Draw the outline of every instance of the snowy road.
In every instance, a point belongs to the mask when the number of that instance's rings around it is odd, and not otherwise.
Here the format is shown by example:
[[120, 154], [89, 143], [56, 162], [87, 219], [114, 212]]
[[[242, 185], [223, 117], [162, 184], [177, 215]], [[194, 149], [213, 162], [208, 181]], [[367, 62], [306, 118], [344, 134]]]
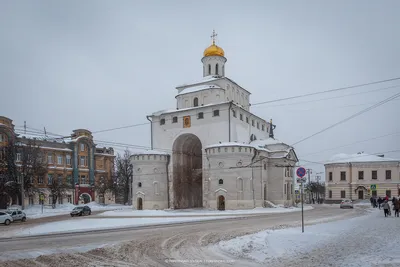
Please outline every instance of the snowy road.
[[[48, 236], [11, 239], [0, 243], [0, 260], [16, 259], [12, 261], [0, 262], [0, 266], [121, 266], [259, 266], [259, 264], [247, 260], [225, 256], [209, 249], [209, 245], [215, 244], [222, 240], [228, 240], [238, 236], [258, 232], [266, 229], [298, 226], [301, 218], [299, 211], [285, 214], [273, 214], [254, 216], [237, 219], [230, 219], [189, 223], [178, 225], [165, 225], [124, 230], [102, 231], [98, 232], [61, 234], [52, 236]], [[305, 212], [305, 222], [310, 223], [349, 218], [362, 214], [364, 209], [358, 208], [351, 210], [341, 210], [336, 207], [318, 206], [314, 209]], [[88, 251], [103, 244], [114, 244], [119, 242], [124, 242], [119, 245]], [[18, 258], [25, 258], [39, 256], [34, 259], [27, 259], [23, 260]], [[66, 255], [58, 252], [70, 252], [74, 254]], [[42, 254], [57, 253], [49, 255]]]

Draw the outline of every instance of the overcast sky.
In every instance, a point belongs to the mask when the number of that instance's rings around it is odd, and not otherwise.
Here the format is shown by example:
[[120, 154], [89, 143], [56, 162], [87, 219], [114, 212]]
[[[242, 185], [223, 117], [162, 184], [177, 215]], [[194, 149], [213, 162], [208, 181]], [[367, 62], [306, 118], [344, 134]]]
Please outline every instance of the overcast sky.
[[[31, 127], [65, 135], [77, 128], [86, 128], [92, 131], [148, 122], [145, 117], [155, 111], [175, 107], [175, 86], [202, 78], [202, 53], [210, 43], [210, 36], [214, 28], [218, 33], [217, 44], [223, 48], [227, 59], [226, 75], [252, 93], [250, 100], [254, 103], [341, 87], [400, 77], [400, 1], [227, 1], [10, 1], [1, 0], [0, 5], [0, 83], [1, 97], [0, 114], [11, 118], [19, 129], [25, 122]], [[358, 88], [341, 92], [252, 107], [252, 111], [267, 120], [272, 118], [276, 126], [276, 138], [291, 144], [380, 101], [400, 91], [400, 81]], [[326, 160], [336, 153], [374, 153], [400, 149], [400, 102], [399, 98], [295, 146], [299, 158], [318, 162]], [[95, 139], [150, 146], [149, 125], [95, 134]], [[339, 148], [341, 146], [392, 133], [396, 134]], [[305, 165], [316, 172], [323, 171], [323, 165]], [[398, 153], [385, 153], [386, 157], [400, 158]]]

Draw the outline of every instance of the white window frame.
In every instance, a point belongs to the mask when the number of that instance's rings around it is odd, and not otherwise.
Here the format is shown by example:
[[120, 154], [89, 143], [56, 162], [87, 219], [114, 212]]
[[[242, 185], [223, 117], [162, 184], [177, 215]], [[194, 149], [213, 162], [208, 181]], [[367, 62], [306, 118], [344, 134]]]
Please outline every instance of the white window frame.
[[66, 163], [67, 165], [71, 165], [71, 156], [70, 155], [66, 155]]
[[48, 154], [47, 157], [48, 164], [52, 164], [53, 162], [53, 155], [52, 154]]
[[57, 155], [57, 164], [59, 165], [63, 165], [63, 156], [61, 155]]
[[80, 143], [80, 150], [81, 152], [85, 151], [85, 144], [84, 143]]
[[48, 174], [48, 185], [52, 185], [53, 183], [53, 175], [52, 174]]
[[21, 161], [22, 156], [21, 153], [16, 153], [16, 160], [17, 162], [21, 162], [22, 160]]
[[[86, 161], [86, 157], [84, 156], [80, 156], [80, 166], [87, 166], [85, 165]], [[83, 160], [83, 164], [82, 162]]]

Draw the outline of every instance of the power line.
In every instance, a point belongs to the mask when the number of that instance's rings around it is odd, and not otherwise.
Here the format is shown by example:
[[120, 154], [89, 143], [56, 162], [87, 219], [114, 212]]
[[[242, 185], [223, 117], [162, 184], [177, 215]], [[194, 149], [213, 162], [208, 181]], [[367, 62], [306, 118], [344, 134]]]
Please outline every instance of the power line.
[[[396, 78], [389, 79], [377, 81], [368, 83], [361, 84], [345, 87], [328, 90], [319, 92], [311, 93], [289, 97], [276, 99], [275, 100], [265, 101], [243, 106], [244, 105], [239, 105], [242, 106], [244, 110], [247, 107], [266, 104], [269, 103], [279, 102], [287, 100], [306, 97], [316, 95], [334, 92], [346, 90], [360, 87], [393, 81], [400, 80], [400, 77]], [[150, 124], [150, 122], [145, 122], [147, 123], [142, 123], [129, 125], [118, 127], [102, 130], [96, 131], [92, 133], [98, 133], [112, 131], [116, 130], [136, 127]], [[393, 87], [385, 87], [387, 88], [375, 89], [378, 90], [383, 90], [388, 89]], [[229, 102], [222, 102], [218, 104], [227, 104], [231, 102]], [[209, 112], [203, 112], [203, 114], [213, 113], [213, 111]], [[182, 118], [185, 116], [174, 116], [178, 118]], [[171, 120], [172, 120], [172, 118], [168, 119], [169, 118], [165, 118], [166, 121]], [[228, 109], [230, 108], [226, 109], [221, 109], [220, 111], [230, 110]], [[400, 85], [396, 85], [395, 87], [399, 86]], [[202, 107], [198, 107], [199, 109]], [[175, 111], [179, 112], [179, 110]], [[170, 112], [168, 113], [172, 113], [174, 112]]]
[[312, 155], [321, 153], [327, 151], [334, 150], [339, 148], [346, 147], [351, 145], [365, 142], [378, 139], [381, 138], [389, 136], [396, 135], [400, 134], [400, 132], [394, 132], [396, 133], [392, 133], [375, 137], [359, 141], [344, 145], [332, 148], [326, 149], [311, 153], [302, 156], [304, 156], [304, 157]]
[[319, 131], [318, 132], [311, 135], [298, 141], [291, 145], [292, 146], [293, 146], [309, 139], [334, 127], [362, 114], [368, 111], [376, 108], [400, 96], [400, 93], [396, 93], [396, 94], [379, 102], [376, 104], [352, 115], [352, 116], [345, 118], [345, 119], [338, 122]]
[[336, 92], [350, 89], [367, 86], [370, 85], [382, 83], [392, 81], [400, 80], [400, 77], [396, 77], [398, 78], [386, 79], [388, 80], [383, 80], [367, 83], [350, 86], [339, 88], [323, 91], [319, 92], [311, 93], [300, 95], [289, 97], [279, 99], [275, 100], [260, 102], [253, 104], [252, 105], [252, 106], [270, 103], [283, 101], [297, 98], [301, 98], [310, 96], [322, 94], [327, 93]]

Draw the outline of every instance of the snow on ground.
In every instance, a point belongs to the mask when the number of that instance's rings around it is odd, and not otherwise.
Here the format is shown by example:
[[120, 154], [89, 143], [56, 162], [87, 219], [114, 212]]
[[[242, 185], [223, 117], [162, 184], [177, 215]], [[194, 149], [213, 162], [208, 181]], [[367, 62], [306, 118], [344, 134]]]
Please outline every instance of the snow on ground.
[[123, 227], [129, 227], [149, 225], [167, 224], [187, 222], [196, 221], [203, 221], [207, 220], [222, 219], [233, 218], [235, 217], [223, 216], [219, 216], [217, 217], [209, 217], [203, 218], [198, 217], [192, 218], [137, 218], [133, 219], [119, 218], [85, 219], [80, 219], [64, 221], [57, 222], [47, 223], [41, 225], [28, 228], [16, 233], [10, 233], [9, 237], [10, 236], [22, 236], [37, 235], [53, 233], [78, 232], [83, 231], [105, 229], [109, 229]]
[[[70, 203], [65, 204], [57, 204], [54, 210], [51, 205], [44, 205], [42, 214], [42, 205], [33, 205], [26, 207], [24, 211], [26, 214], [28, 219], [33, 219], [45, 217], [55, 216], [59, 215], [68, 214], [72, 211], [72, 209], [79, 205], [74, 205]], [[99, 211], [103, 210], [105, 211], [109, 210], [113, 210], [120, 209], [118, 210], [128, 209], [132, 209], [132, 206], [126, 206], [119, 204], [111, 204], [105, 205], [99, 204], [95, 202], [91, 202], [85, 205], [90, 207], [92, 211]], [[12, 206], [9, 208], [21, 208], [21, 206]]]
[[[229, 210], [221, 211], [217, 210], [197, 209], [173, 210], [117, 210], [109, 211], [96, 215], [99, 216], [122, 217], [154, 217], [158, 216], [169, 217], [204, 216], [219, 216], [242, 215], [260, 214], [277, 213], [283, 213], [301, 211], [301, 208], [291, 207], [286, 208], [280, 207], [274, 208], [258, 208], [243, 210]], [[304, 210], [310, 210], [314, 208], [311, 206], [304, 206]]]
[[227, 241], [222, 241], [210, 249], [219, 249], [222, 253], [242, 258], [248, 258], [260, 263], [276, 266], [373, 266], [380, 264], [388, 264], [385, 266], [400, 266], [400, 255], [399, 251], [400, 237], [400, 218], [392, 216], [388, 218], [383, 217], [383, 210], [375, 209], [369, 209], [370, 213], [364, 216], [338, 221], [307, 226], [303, 234], [300, 227], [286, 229], [265, 231], [240, 237]]

